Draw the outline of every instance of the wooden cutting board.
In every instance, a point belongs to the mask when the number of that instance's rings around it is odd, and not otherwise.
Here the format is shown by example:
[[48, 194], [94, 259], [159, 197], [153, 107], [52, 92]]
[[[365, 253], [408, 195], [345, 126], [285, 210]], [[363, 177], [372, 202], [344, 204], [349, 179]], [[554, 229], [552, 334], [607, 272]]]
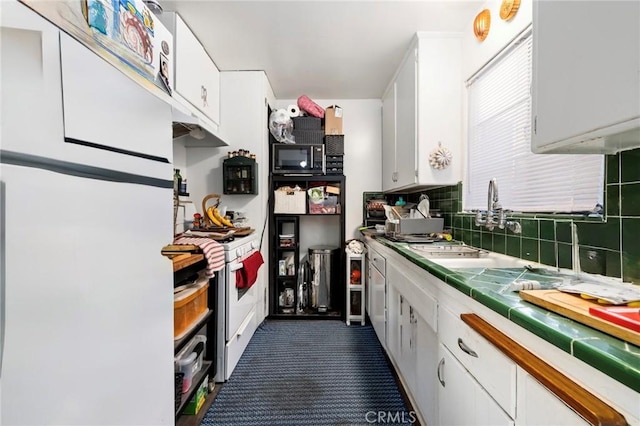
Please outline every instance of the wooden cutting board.
[[521, 298], [527, 301], [601, 331], [633, 344], [640, 346], [640, 333], [634, 331], [611, 322], [597, 317], [589, 313], [589, 308], [594, 307], [602, 307], [603, 305], [584, 299], [577, 295], [561, 292], [557, 290], [523, 290], [519, 292]]

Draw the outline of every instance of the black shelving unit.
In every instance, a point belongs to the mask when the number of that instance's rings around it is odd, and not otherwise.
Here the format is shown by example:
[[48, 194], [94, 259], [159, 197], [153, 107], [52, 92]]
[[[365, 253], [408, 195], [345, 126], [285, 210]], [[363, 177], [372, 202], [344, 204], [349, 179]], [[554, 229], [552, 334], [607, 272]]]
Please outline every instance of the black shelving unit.
[[[193, 325], [183, 337], [174, 341], [174, 354], [178, 354], [196, 335], [205, 335], [207, 339], [205, 348], [205, 354], [203, 360], [203, 365], [199, 372], [193, 378], [191, 387], [188, 392], [182, 394], [181, 402], [175, 414], [176, 422], [182, 416], [182, 412], [184, 408], [195, 394], [207, 375], [211, 382], [216, 374], [216, 365], [215, 361], [216, 355], [216, 320], [217, 292], [218, 278], [217, 275], [209, 280], [209, 286], [207, 294], [207, 301], [208, 311], [197, 323]], [[197, 276], [198, 272], [207, 266], [206, 261], [200, 261], [174, 272], [174, 287], [184, 284], [193, 280]]]
[[[272, 230], [270, 238], [270, 281], [269, 285], [270, 299], [270, 318], [321, 318], [344, 319], [345, 293], [345, 215], [345, 202], [346, 178], [342, 175], [288, 176], [270, 175], [269, 225]], [[303, 254], [300, 236], [304, 231], [301, 219], [307, 221], [323, 217], [337, 221], [339, 231], [337, 260], [338, 270], [334, 275], [339, 278], [331, 284], [331, 309], [326, 312], [321, 312], [311, 307], [300, 309], [299, 305], [300, 299], [298, 288], [301, 270], [300, 259]], [[285, 211], [276, 210], [276, 190], [284, 186], [295, 187], [296, 185], [305, 189], [303, 198], [302, 194], [296, 194], [295, 208]], [[306, 190], [313, 187], [338, 188], [340, 194], [329, 194], [325, 208], [323, 204], [310, 207]], [[293, 235], [292, 242], [282, 246], [281, 235], [287, 236]], [[288, 256], [293, 256], [292, 261], [287, 262]]]
[[274, 259], [278, 262], [273, 265], [277, 267], [277, 272], [274, 276], [276, 281], [275, 286], [275, 290], [278, 297], [277, 314], [291, 314], [295, 313], [297, 308], [296, 301], [296, 297], [297, 281], [300, 270], [299, 237], [300, 239], [298, 216], [275, 216], [275, 226], [276, 234], [273, 244], [275, 254]]

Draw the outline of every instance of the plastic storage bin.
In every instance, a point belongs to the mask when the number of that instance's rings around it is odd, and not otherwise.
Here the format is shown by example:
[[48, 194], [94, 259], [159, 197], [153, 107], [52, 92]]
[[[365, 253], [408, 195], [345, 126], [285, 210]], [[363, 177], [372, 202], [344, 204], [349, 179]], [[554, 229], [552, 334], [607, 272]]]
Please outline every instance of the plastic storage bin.
[[328, 196], [319, 202], [315, 203], [310, 200], [309, 203], [309, 214], [333, 214], [337, 213], [338, 197], [336, 196]]
[[185, 357], [177, 360], [177, 367], [179, 371], [184, 374], [182, 385], [182, 393], [187, 393], [191, 387], [193, 378], [198, 371], [196, 368], [197, 364], [197, 354], [194, 352], [192, 352]]
[[203, 279], [174, 295], [174, 338], [179, 338], [187, 332], [194, 323], [207, 312], [208, 308], [207, 304], [209, 283], [207, 279]]

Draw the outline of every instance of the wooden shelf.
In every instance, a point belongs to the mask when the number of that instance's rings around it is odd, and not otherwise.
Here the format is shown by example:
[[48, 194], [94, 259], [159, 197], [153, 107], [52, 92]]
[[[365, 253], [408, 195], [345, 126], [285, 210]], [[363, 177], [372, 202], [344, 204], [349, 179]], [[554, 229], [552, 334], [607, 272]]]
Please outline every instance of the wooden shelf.
[[186, 253], [174, 257], [171, 259], [173, 263], [173, 271], [176, 272], [187, 267], [196, 263], [204, 259], [204, 254], [198, 254]]

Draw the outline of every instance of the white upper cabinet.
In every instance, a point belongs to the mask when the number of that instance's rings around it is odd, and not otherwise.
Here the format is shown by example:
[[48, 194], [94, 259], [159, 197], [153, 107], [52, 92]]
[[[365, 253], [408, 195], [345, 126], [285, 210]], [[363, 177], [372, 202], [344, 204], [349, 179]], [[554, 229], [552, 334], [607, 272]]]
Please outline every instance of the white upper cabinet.
[[383, 140], [382, 149], [382, 187], [383, 191], [389, 191], [396, 187], [397, 178], [396, 157], [396, 84], [394, 81], [385, 93], [382, 100], [383, 104], [382, 109], [382, 136]]
[[532, 151], [538, 153], [609, 153], [640, 146], [640, 1], [607, 1], [600, 0], [586, 2], [564, 1], [533, 1], [533, 122]]
[[414, 48], [409, 52], [398, 73], [396, 80], [396, 157], [396, 176], [395, 187], [406, 187], [416, 183], [417, 179], [417, 154], [416, 124], [418, 119], [417, 112], [417, 87], [418, 49]]
[[174, 12], [166, 12], [161, 15], [160, 19], [174, 35], [174, 61], [175, 65], [170, 80], [174, 89], [174, 98], [185, 101], [200, 112], [216, 126], [220, 126], [220, 72], [199, 41], [179, 15]]
[[[384, 192], [403, 191], [415, 191], [431, 186], [455, 184], [461, 180], [462, 173], [461, 136], [461, 90], [462, 86], [461, 71], [461, 38], [459, 34], [447, 33], [430, 33], [418, 32], [414, 39], [383, 98], [383, 176], [382, 183]], [[446, 168], [437, 169], [429, 163], [430, 154], [441, 146], [452, 155], [452, 161]]]

